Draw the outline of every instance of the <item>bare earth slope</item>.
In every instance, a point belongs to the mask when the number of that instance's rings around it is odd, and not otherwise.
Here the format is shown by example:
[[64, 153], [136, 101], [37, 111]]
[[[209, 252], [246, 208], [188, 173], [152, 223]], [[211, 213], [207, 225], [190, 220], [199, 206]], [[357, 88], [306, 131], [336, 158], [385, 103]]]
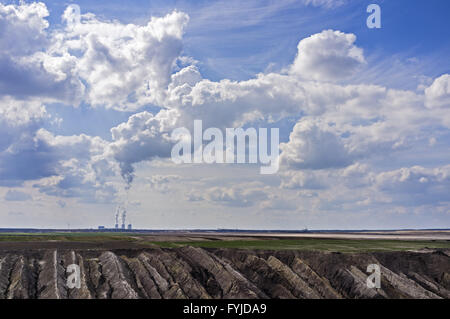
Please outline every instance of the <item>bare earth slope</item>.
[[[150, 298], [154, 299], [187, 298], [199, 299], [216, 298], [450, 298], [450, 252], [446, 250], [433, 250], [422, 252], [386, 252], [349, 254], [313, 251], [282, 250], [278, 251], [259, 251], [232, 249], [208, 249], [189, 247], [170, 249], [76, 250], [61, 250], [53, 249], [0, 251], [0, 298]], [[379, 264], [381, 268], [381, 289], [370, 289], [366, 287], [367, 264]], [[75, 263], [81, 267], [81, 288], [72, 290], [67, 287], [67, 266]]]

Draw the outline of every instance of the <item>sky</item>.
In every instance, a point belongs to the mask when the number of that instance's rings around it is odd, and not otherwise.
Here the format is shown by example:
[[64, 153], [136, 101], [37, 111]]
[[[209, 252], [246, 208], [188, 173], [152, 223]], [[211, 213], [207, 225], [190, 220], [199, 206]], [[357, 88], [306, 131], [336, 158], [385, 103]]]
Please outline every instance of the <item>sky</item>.
[[[79, 228], [114, 227], [117, 206], [126, 207], [128, 221], [135, 228], [164, 229], [221, 228], [244, 229], [370, 229], [450, 228], [450, 21], [447, 17], [450, 5], [446, 0], [416, 1], [347, 0], [207, 1], [0, 1], [0, 227]], [[181, 127], [192, 129], [194, 120], [203, 120], [203, 128], [280, 128], [279, 170], [276, 174], [262, 175], [256, 164], [175, 164], [169, 156], [176, 141], [170, 136], [174, 129]], [[381, 28], [368, 28], [366, 7], [374, 2], [381, 8]]]

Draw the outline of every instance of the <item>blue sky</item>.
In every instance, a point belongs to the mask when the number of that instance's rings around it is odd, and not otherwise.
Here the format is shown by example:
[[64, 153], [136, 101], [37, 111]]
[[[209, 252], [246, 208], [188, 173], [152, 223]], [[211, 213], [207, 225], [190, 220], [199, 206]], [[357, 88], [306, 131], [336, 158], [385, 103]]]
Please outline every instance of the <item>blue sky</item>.
[[[144, 23], [152, 15], [164, 15], [175, 9], [188, 13], [192, 20], [183, 39], [185, 53], [199, 61], [199, 69], [204, 77], [216, 81], [223, 79], [246, 80], [261, 72], [280, 70], [290, 64], [295, 57], [297, 43], [303, 38], [326, 29], [333, 29], [356, 34], [360, 45], [368, 52], [374, 68], [379, 63], [381, 70], [376, 71], [376, 78], [370, 78], [371, 83], [383, 84], [387, 79], [381, 75], [393, 64], [383, 65], [384, 60], [398, 55], [398, 60], [408, 65], [399, 66], [401, 74], [392, 85], [401, 88], [415, 88], [418, 80], [410, 78], [419, 74], [434, 77], [450, 72], [449, 66], [442, 65], [441, 60], [450, 54], [450, 42], [440, 40], [450, 38], [450, 29], [447, 20], [447, 13], [450, 9], [450, 4], [445, 1], [434, 0], [430, 2], [401, 0], [397, 1], [381, 1], [375, 2], [382, 5], [382, 18], [383, 28], [378, 30], [368, 29], [365, 24], [367, 16], [366, 6], [374, 1], [349, 1], [344, 5], [332, 9], [312, 6], [305, 6], [299, 1], [231, 1], [142, 1], [132, 0], [103, 3], [99, 1], [74, 1], [70, 2], [52, 1], [45, 2], [50, 12], [49, 20], [51, 25], [60, 26], [61, 16], [68, 4], [73, 3], [80, 5], [82, 12], [90, 12], [109, 20], [118, 20], [124, 23]], [[54, 128], [58, 133], [65, 134], [85, 133], [110, 138], [109, 128], [123, 122], [130, 114], [99, 109], [93, 110], [87, 104], [77, 110], [54, 108], [59, 117], [72, 119], [65, 127]], [[79, 125], [78, 121], [83, 121], [85, 125]]]
[[[450, 227], [450, 199], [447, 190], [450, 185], [450, 102], [450, 41], [449, 2], [444, 0], [420, 1], [358, 1], [308, 0], [288, 1], [44, 1], [39, 4], [32, 2], [0, 1], [0, 122], [3, 128], [0, 143], [0, 217], [6, 227], [64, 227], [69, 223], [78, 227], [94, 227], [98, 224], [111, 224], [116, 205], [126, 205], [129, 220], [142, 227], [155, 228], [344, 228], [381, 228]], [[274, 176], [260, 176], [256, 165], [174, 165], [167, 156], [173, 144], [166, 138], [175, 127], [192, 125], [193, 119], [202, 119], [206, 125], [217, 127], [279, 127], [281, 143], [280, 171]], [[382, 29], [370, 29], [366, 27], [367, 7], [371, 2], [381, 6]], [[81, 23], [70, 28], [62, 15], [72, 16], [67, 8], [71, 3], [81, 7]], [[123, 176], [134, 176], [129, 191]]]
[[[200, 61], [202, 74], [213, 81], [228, 78], [239, 80], [244, 80], [259, 72], [264, 72], [272, 62], [278, 68], [288, 65], [296, 55], [296, 43], [303, 38], [326, 29], [331, 29], [354, 33], [358, 36], [358, 43], [380, 59], [394, 55], [399, 55], [403, 58], [423, 58], [429, 65], [426, 70], [429, 76], [435, 76], [450, 70], [436, 66], [435, 57], [436, 53], [443, 56], [450, 53], [450, 44], [446, 40], [450, 35], [448, 23], [449, 2], [440, 0], [424, 1], [399, 0], [395, 1], [346, 1], [346, 4], [332, 9], [325, 7], [306, 6], [300, 1], [131, 1], [68, 1], [45, 1], [50, 12], [49, 22], [57, 27], [61, 22], [60, 17], [69, 3], [79, 4], [83, 12], [90, 12], [110, 20], [116, 19], [124, 23], [144, 23], [151, 16], [165, 15], [175, 9], [186, 12], [191, 18], [184, 40], [184, 49], [186, 53]], [[382, 5], [382, 17], [383, 29], [371, 30], [366, 27], [365, 22], [367, 17], [366, 8], [369, 3], [376, 3]]]

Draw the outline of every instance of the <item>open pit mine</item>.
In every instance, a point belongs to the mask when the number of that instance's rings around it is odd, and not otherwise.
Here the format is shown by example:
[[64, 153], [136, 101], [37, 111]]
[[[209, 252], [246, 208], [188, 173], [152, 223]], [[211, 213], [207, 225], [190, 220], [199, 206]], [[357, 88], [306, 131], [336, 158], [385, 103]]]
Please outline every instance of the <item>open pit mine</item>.
[[[198, 299], [247, 298], [251, 299], [282, 298], [295, 299], [299, 298], [328, 299], [351, 298], [450, 298], [450, 251], [443, 249], [412, 252], [342, 253], [311, 251], [260, 251], [229, 249], [208, 249], [184, 247], [168, 249], [155, 248], [149, 249], [95, 250], [59, 250], [55, 249], [0, 251], [0, 298], [75, 299], [111, 298], [116, 299], [129, 298], [172, 299], [177, 298]], [[368, 288], [366, 281], [368, 275], [366, 271], [368, 264], [379, 264], [381, 272], [381, 288]], [[79, 265], [80, 277], [79, 288], [68, 288], [68, 265]]]

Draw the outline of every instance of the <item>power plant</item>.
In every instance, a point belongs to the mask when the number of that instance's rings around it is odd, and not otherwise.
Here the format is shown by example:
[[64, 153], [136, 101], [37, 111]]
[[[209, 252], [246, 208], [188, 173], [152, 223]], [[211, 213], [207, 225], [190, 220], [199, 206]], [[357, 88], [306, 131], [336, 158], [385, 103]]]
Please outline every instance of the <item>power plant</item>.
[[126, 218], [126, 211], [123, 207], [122, 209], [122, 223], [121, 227], [124, 231], [125, 228]]
[[119, 218], [120, 210], [121, 206], [119, 206], [116, 208], [115, 217], [115, 227], [113, 228], [118, 229], [119, 227]]
[[[127, 211], [124, 206], [120, 205], [116, 207], [115, 214], [115, 219], [114, 230], [132, 230], [132, 225], [131, 223], [127, 225], [126, 224], [126, 219]], [[98, 229], [108, 229], [103, 226], [99, 226]], [[119, 227], [120, 224], [120, 229]]]

